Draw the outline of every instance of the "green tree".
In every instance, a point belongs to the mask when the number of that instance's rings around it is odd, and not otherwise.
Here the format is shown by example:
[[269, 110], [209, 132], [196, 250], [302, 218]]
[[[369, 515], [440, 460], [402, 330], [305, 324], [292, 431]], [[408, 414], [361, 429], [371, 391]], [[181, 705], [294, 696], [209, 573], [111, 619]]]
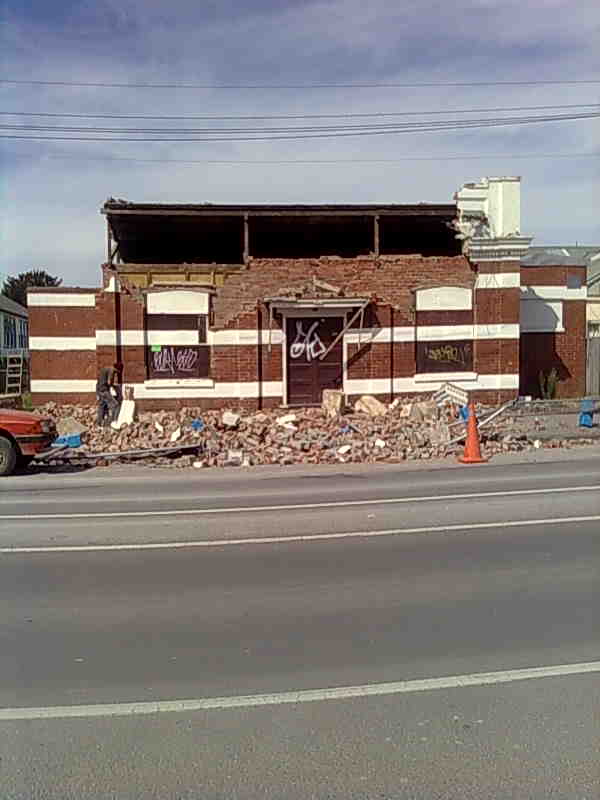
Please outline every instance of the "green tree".
[[59, 287], [62, 283], [62, 279], [52, 276], [43, 270], [32, 270], [18, 275], [15, 277], [7, 277], [4, 282], [2, 288], [2, 294], [15, 302], [19, 303], [23, 306], [27, 306], [27, 289], [30, 287]]

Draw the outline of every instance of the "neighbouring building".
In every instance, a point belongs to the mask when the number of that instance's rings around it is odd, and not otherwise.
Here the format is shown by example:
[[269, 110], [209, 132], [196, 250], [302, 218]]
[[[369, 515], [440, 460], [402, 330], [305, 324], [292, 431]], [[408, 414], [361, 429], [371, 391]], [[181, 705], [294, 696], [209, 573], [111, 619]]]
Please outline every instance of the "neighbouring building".
[[28, 355], [28, 311], [24, 307], [3, 295], [0, 295], [0, 395], [7, 395], [20, 394], [26, 382]]
[[600, 395], [600, 247], [584, 246], [554, 246], [550, 247], [530, 247], [521, 262], [522, 282], [530, 287], [522, 299], [535, 301], [522, 304], [521, 325], [521, 385], [529, 394], [537, 384], [539, 371], [547, 372], [554, 366], [559, 376], [559, 396], [579, 396], [587, 393]]
[[[527, 335], [547, 334], [543, 314], [558, 312], [555, 299], [546, 297], [547, 286], [561, 287], [560, 305], [577, 277], [579, 293], [585, 295], [585, 280], [576, 269], [541, 271], [521, 265], [532, 239], [520, 232], [520, 178], [488, 178], [462, 187], [450, 204], [382, 205], [180, 205], [142, 204], [109, 199], [101, 209], [107, 220], [107, 255], [101, 289], [63, 288], [29, 291], [32, 361], [32, 392], [35, 401], [93, 402], [98, 368], [116, 361], [124, 364], [124, 381], [141, 407], [154, 408], [180, 406], [255, 408], [318, 404], [324, 388], [341, 388], [350, 401], [367, 392], [385, 401], [434, 391], [447, 380], [471, 390], [476, 398], [496, 404], [519, 394], [520, 381], [530, 381], [519, 362], [534, 348], [521, 341], [521, 319], [525, 313]], [[565, 391], [579, 390], [577, 380], [565, 381]], [[566, 311], [560, 325], [571, 325], [571, 311]]]

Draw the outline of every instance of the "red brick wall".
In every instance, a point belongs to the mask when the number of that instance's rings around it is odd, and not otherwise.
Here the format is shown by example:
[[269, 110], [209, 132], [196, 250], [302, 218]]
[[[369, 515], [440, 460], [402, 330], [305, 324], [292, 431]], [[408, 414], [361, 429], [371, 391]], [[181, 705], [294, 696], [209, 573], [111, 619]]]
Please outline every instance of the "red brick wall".
[[52, 307], [32, 306], [28, 309], [29, 317], [29, 335], [35, 337], [95, 336], [96, 326], [96, 314], [94, 308], [80, 307]]
[[[262, 300], [287, 288], [301, 287], [315, 278], [341, 288], [346, 296], [373, 297], [377, 304], [365, 312], [364, 327], [411, 327], [415, 326], [414, 290], [428, 286], [451, 285], [473, 286], [477, 272], [513, 272], [517, 269], [511, 261], [472, 266], [465, 257], [386, 256], [381, 258], [363, 257], [352, 259], [330, 258], [293, 260], [273, 259], [251, 260], [247, 269], [230, 275], [214, 299], [214, 325], [216, 330], [261, 330], [263, 345], [213, 346], [211, 353], [211, 376], [216, 382], [281, 381], [283, 377], [283, 348], [278, 343], [268, 351], [268, 312]], [[121, 293], [98, 292], [95, 309], [70, 309], [72, 320], [64, 325], [64, 335], [94, 335], [96, 330], [144, 330], [144, 306], [140, 293], [124, 289]], [[381, 343], [348, 346], [348, 378], [353, 379], [370, 379], [394, 377], [412, 377], [416, 370], [414, 342]], [[418, 325], [441, 325], [512, 323], [519, 322], [519, 289], [487, 289], [474, 292], [474, 312], [418, 312]], [[121, 360], [124, 365], [124, 382], [141, 383], [146, 379], [145, 350], [142, 346], [99, 346], [91, 361], [84, 366], [75, 357], [57, 377], [72, 378], [95, 377], [97, 368]], [[492, 340], [475, 343], [475, 371], [486, 374], [518, 372], [519, 347], [515, 341]], [[55, 319], [64, 309], [39, 309], [33, 316], [32, 335], [56, 335]], [[166, 407], [170, 405], [227, 406], [231, 401], [216, 398], [195, 401], [140, 400], [141, 407]], [[48, 378], [61, 371], [56, 361], [53, 366], [39, 354], [36, 358], [34, 378]], [[273, 331], [281, 330], [281, 319], [276, 315], [273, 320]], [[262, 400], [263, 407], [279, 404], [276, 398]], [[258, 401], [248, 399], [242, 404], [255, 408]], [[36, 316], [41, 332], [35, 333]]]
[[[463, 256], [448, 257], [390, 256], [377, 259], [366, 257], [352, 259], [332, 258], [290, 260], [284, 259], [251, 259], [247, 270], [230, 275], [214, 301], [215, 325], [222, 328], [237, 327], [246, 315], [252, 315], [257, 303], [267, 297], [276, 295], [283, 289], [302, 286], [315, 278], [343, 289], [346, 296], [374, 296], [384, 305], [391, 305], [396, 308], [395, 325], [412, 325], [412, 318], [409, 310], [413, 304], [413, 289], [427, 285], [445, 285], [455, 283], [473, 285], [475, 274], [468, 260]], [[379, 322], [386, 326], [390, 322]]]
[[49, 350], [40, 351], [32, 350], [30, 356], [30, 364], [32, 379], [39, 379], [53, 380], [62, 379], [96, 379], [96, 355], [95, 351], [86, 350], [78, 351], [71, 350], [67, 351]]
[[520, 393], [540, 397], [539, 376], [540, 369], [546, 374], [554, 367], [558, 373], [557, 398], [575, 397], [584, 396], [586, 389], [586, 303], [577, 301], [565, 301], [563, 305], [563, 320], [565, 329], [565, 333], [521, 333], [521, 344]]
[[[558, 372], [557, 398], [576, 397], [584, 395], [586, 390], [586, 341], [587, 329], [585, 301], [575, 300], [563, 300], [563, 322], [564, 332], [546, 333], [521, 333], [521, 341], [520, 394], [540, 397], [539, 376], [540, 369], [547, 375], [554, 367]], [[567, 287], [569, 275], [577, 277], [583, 286], [586, 281], [586, 268], [582, 266], [571, 266], [558, 265], [539, 267], [521, 267], [521, 284], [527, 286], [548, 286]]]

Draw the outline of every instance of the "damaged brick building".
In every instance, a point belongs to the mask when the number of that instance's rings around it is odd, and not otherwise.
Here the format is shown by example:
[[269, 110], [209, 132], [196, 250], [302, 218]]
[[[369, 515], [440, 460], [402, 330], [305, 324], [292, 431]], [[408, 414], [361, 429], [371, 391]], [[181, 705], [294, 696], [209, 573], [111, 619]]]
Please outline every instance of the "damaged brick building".
[[[31, 290], [29, 296], [33, 401], [93, 402], [98, 368], [118, 361], [124, 365], [123, 381], [142, 408], [166, 408], [179, 406], [260, 408], [320, 404], [323, 388], [341, 388], [349, 401], [369, 393], [384, 401], [434, 391], [447, 379], [472, 391], [476, 398], [493, 404], [518, 395], [520, 375], [522, 292], [535, 302], [535, 286], [522, 287], [521, 262], [531, 240], [520, 232], [520, 178], [491, 178], [459, 189], [452, 204], [382, 205], [179, 205], [141, 204], [109, 199], [101, 209], [107, 220], [107, 256], [101, 289], [68, 288]], [[543, 313], [531, 304], [526, 312], [545, 333]], [[565, 282], [561, 296], [567, 300], [567, 274], [549, 279], [544, 271], [545, 283]]]

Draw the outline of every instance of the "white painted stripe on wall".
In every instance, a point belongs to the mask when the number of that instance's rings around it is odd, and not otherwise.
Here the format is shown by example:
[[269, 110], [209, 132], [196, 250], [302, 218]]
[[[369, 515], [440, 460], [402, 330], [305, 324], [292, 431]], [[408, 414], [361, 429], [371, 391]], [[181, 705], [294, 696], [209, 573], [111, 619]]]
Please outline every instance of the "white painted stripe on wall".
[[415, 336], [415, 330], [413, 326], [405, 327], [388, 327], [374, 328], [354, 329], [350, 332], [346, 333], [344, 337], [346, 343], [356, 344], [360, 343], [364, 345], [371, 343], [388, 343], [392, 341], [392, 335], [394, 342], [414, 342]]
[[53, 351], [96, 350], [96, 336], [82, 337], [59, 337], [47, 336], [41, 337], [31, 336], [29, 339], [29, 349], [32, 351]]
[[[198, 380], [198, 385], [194, 386], [187, 382], [174, 386], [172, 381], [166, 380], [167, 386], [159, 387], [156, 380], [146, 383], [130, 383], [125, 381], [124, 386], [133, 387], [135, 399], [175, 399], [214, 398], [219, 399], [256, 398], [260, 395], [264, 397], [282, 397], [284, 384], [280, 381], [264, 382], [260, 385], [258, 381], [240, 382], [217, 382], [207, 385], [207, 381]], [[96, 380], [43, 380], [39, 379], [31, 381], [31, 391], [42, 393], [95, 393]]]
[[[255, 345], [261, 344], [266, 346], [269, 342], [269, 334], [268, 330], [264, 330], [260, 331], [251, 329], [209, 331], [207, 338], [209, 344], [217, 346], [226, 345]], [[279, 330], [271, 330], [271, 345], [281, 345], [283, 342], [283, 331]]]
[[476, 279], [475, 286], [475, 290], [492, 289], [497, 289], [516, 288], [520, 287], [520, 272], [511, 272], [509, 273], [487, 273], [479, 274]]
[[432, 325], [430, 326], [418, 326], [416, 329], [416, 337], [417, 341], [449, 341], [469, 339], [473, 339], [474, 335], [474, 325]]
[[[497, 375], [479, 375], [474, 379], [469, 372], [466, 377], [452, 373], [441, 373], [429, 381], [426, 376], [416, 376], [403, 378], [351, 379], [344, 381], [344, 391], [348, 394], [388, 394], [391, 390], [395, 393], [419, 393], [435, 391], [447, 380], [463, 385], [470, 390], [510, 390], [517, 389], [519, 385], [519, 374]], [[263, 382], [262, 386], [257, 381], [241, 382], [216, 382], [213, 386], [201, 385], [183, 385], [158, 387], [157, 381], [147, 383], [125, 384], [133, 387], [135, 399], [178, 399], [210, 398], [219, 399], [254, 398], [260, 396], [281, 398], [283, 394], [283, 381]], [[48, 380], [34, 379], [31, 383], [31, 391], [35, 393], [95, 393], [95, 380]]]
[[238, 382], [215, 382], [213, 386], [182, 386], [157, 388], [157, 382], [153, 381], [149, 384], [142, 383], [130, 384], [126, 382], [126, 386], [134, 386], [134, 399], [168, 399], [221, 398], [225, 399], [250, 398], [255, 398], [260, 395], [264, 397], [276, 397], [281, 398], [283, 394], [283, 381], [277, 381], [263, 382], [261, 385], [258, 381]]
[[[469, 339], [519, 339], [519, 324], [501, 324], [493, 324], [457, 326], [419, 326], [418, 341], [452, 340], [464, 338]], [[386, 343], [392, 342], [392, 334], [394, 342], [415, 342], [415, 327], [383, 327], [382, 328], [354, 329], [345, 335], [345, 342], [355, 344]]]
[[95, 307], [95, 293], [88, 294], [70, 293], [32, 293], [28, 295], [28, 307]]
[[474, 379], [471, 373], [465, 373], [466, 377], [456, 373], [441, 373], [430, 380], [423, 376], [389, 378], [367, 379], [348, 379], [344, 385], [345, 394], [387, 394], [391, 392], [396, 393], [422, 393], [436, 391], [447, 381], [463, 385], [466, 390], [509, 390], [518, 389], [519, 383], [519, 374], [499, 375], [495, 374], [479, 375]]
[[[122, 330], [120, 333], [120, 344], [124, 346], [144, 346], [144, 330]], [[117, 343], [117, 332], [114, 330], [96, 330], [96, 346], [115, 346]]]
[[477, 340], [502, 339], [520, 339], [520, 326], [517, 322], [516, 324], [493, 324], [475, 325], [475, 333], [474, 338]]
[[577, 289], [572, 289], [565, 286], [553, 286], [521, 285], [521, 300], [533, 299], [556, 300], [585, 300], [587, 297], [587, 287], [583, 286]]
[[[268, 331], [263, 330], [259, 335], [259, 331], [250, 329], [207, 331], [207, 343], [212, 346], [244, 345], [255, 346], [260, 342], [266, 346], [269, 340]], [[147, 344], [191, 344], [198, 343], [198, 332], [184, 331], [153, 331], [148, 333]], [[120, 343], [124, 346], [142, 346], [146, 343], [145, 332], [141, 330], [122, 330], [120, 334]], [[117, 342], [117, 334], [115, 330], [97, 330], [96, 335], [96, 344], [103, 346], [114, 346]], [[283, 332], [279, 330], [273, 330], [271, 334], [271, 343], [274, 347], [281, 345], [283, 341]], [[194, 341], [188, 338], [191, 332], [195, 337]]]
[[87, 393], [91, 392], [95, 393], [96, 385], [96, 380], [88, 380], [70, 379], [66, 380], [60, 379], [31, 379], [31, 391], [34, 393]]

